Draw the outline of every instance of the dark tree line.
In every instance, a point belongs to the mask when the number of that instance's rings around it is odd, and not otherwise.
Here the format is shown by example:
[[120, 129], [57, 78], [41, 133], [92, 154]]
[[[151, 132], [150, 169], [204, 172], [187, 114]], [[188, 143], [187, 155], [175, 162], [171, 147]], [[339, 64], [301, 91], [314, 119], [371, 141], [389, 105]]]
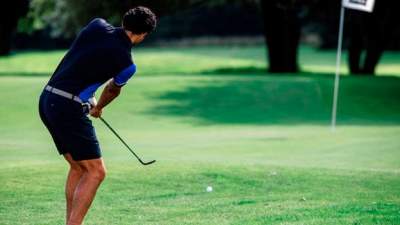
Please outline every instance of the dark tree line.
[[357, 75], [371, 75], [375, 73], [375, 69], [388, 43], [393, 39], [394, 33], [399, 26], [400, 22], [400, 17], [398, 11], [400, 5], [398, 0], [380, 0], [376, 2], [374, 12], [370, 13], [360, 12], [349, 9], [347, 13], [350, 26], [348, 30], [349, 42], [349, 65], [351, 73]]
[[[298, 60], [298, 49], [302, 31], [304, 24], [315, 26], [317, 32], [322, 38], [322, 48], [331, 48], [336, 46], [337, 38], [339, 14], [341, 1], [335, 0], [219, 0], [154, 0], [150, 1], [142, 0], [109, 0], [105, 1], [91, 0], [31, 0], [31, 8], [28, 17], [28, 24], [34, 25], [41, 24], [40, 28], [50, 30], [53, 36], [73, 37], [79, 30], [83, 26], [94, 17], [100, 17], [107, 18], [111, 23], [118, 24], [123, 13], [128, 9], [137, 5], [142, 5], [150, 7], [161, 17], [184, 11], [200, 13], [202, 9], [210, 8], [222, 10], [228, 6], [234, 9], [233, 5], [243, 9], [243, 12], [252, 8], [258, 8], [258, 13], [264, 25], [264, 35], [268, 50], [269, 70], [276, 73], [295, 72], [299, 71]], [[351, 72], [355, 74], [373, 74], [376, 66], [385, 48], [385, 44], [390, 43], [394, 31], [399, 28], [400, 16], [397, 12], [400, 0], [377, 0], [374, 13], [370, 14], [352, 10], [347, 10], [346, 27], [346, 32], [349, 42], [349, 62]], [[12, 34], [15, 30], [19, 18], [25, 15], [28, 10], [29, 0], [12, 0], [7, 7], [3, 7], [0, 16], [0, 55], [9, 54]], [[172, 20], [171, 26], [188, 26], [187, 18], [183, 18], [177, 21]], [[218, 13], [213, 16], [214, 23], [218, 23]], [[247, 24], [242, 22], [237, 29], [239, 30]], [[195, 29], [205, 29], [200, 27]]]
[[29, 7], [29, 0], [14, 0], [12, 1], [7, 1], [7, 4], [3, 4], [3, 5], [0, 9], [0, 55], [6, 55], [10, 53], [11, 47], [11, 43], [13, 34], [17, 26], [18, 21], [21, 17], [25, 16], [28, 11]]
[[[295, 72], [298, 70], [297, 59], [297, 50], [299, 45], [301, 25], [301, 20], [307, 20], [301, 17], [301, 10], [307, 9], [310, 18], [319, 20], [320, 25], [319, 30], [322, 37], [323, 43], [322, 47], [331, 47], [337, 43], [337, 39], [340, 5], [342, 1], [330, 0], [270, 0], [261, 2], [264, 18], [266, 43], [268, 47], [268, 53], [270, 65], [270, 72]], [[396, 0], [376, 0], [375, 7], [373, 13], [369, 13], [352, 10], [346, 10], [346, 28], [345, 32], [348, 42], [350, 72], [353, 74], [373, 75], [380, 59], [388, 43], [392, 41], [394, 36], [393, 34], [400, 29], [400, 17], [398, 11], [400, 5], [400, 1]]]

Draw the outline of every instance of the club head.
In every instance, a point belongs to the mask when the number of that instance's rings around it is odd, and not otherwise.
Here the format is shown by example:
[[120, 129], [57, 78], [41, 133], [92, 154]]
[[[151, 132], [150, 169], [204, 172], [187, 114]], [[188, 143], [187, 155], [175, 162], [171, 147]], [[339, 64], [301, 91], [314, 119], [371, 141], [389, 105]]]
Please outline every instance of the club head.
[[148, 165], [152, 164], [156, 162], [156, 160], [151, 160], [153, 161], [146, 162], [142, 162], [143, 165]]

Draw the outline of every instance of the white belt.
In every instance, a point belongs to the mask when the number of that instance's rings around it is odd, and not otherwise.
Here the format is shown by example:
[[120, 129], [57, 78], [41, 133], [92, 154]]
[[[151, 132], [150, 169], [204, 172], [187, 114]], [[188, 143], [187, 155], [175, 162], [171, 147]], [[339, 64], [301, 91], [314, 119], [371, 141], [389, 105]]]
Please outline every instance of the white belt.
[[46, 85], [45, 90], [55, 94], [72, 100], [82, 104], [83, 103], [81, 99], [78, 97], [74, 95], [59, 89], [53, 87], [49, 85]]

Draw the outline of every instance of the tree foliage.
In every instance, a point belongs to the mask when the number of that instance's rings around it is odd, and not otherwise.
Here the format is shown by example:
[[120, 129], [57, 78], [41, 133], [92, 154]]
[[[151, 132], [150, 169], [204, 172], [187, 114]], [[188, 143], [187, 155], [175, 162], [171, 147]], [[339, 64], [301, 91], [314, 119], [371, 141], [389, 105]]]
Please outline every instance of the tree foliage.
[[52, 36], [57, 37], [69, 37], [73, 36], [86, 24], [95, 17], [100, 17], [105, 18], [111, 23], [117, 25], [121, 22], [121, 18], [126, 11], [131, 8], [140, 5], [150, 7], [155, 11], [156, 15], [161, 16], [169, 12], [202, 3], [204, 1], [194, 0], [154, 0], [150, 1], [140, 0], [109, 0], [105, 1], [91, 0], [60, 0], [56, 1], [50, 0], [32, 0], [31, 6], [30, 21], [34, 21], [34, 29], [42, 29], [45, 27], [50, 27]]
[[[164, 17], [163, 21], [167, 26], [160, 28], [158, 34], [162, 34], [161, 37], [176, 37], [204, 35], [211, 31], [215, 34], [225, 34], [219, 30], [235, 29], [232, 33], [237, 34], [236, 30], [245, 34], [243, 27], [260, 26], [264, 25], [264, 34], [268, 50], [268, 58], [271, 72], [294, 72], [298, 71], [297, 60], [297, 51], [302, 33], [312, 33], [318, 35], [321, 41], [320, 48], [333, 48], [337, 45], [338, 22], [341, 1], [335, 0], [193, 0], [107, 0], [103, 1], [93, 0], [31, 0], [30, 11], [27, 19], [22, 22], [20, 28], [25, 31], [29, 31], [37, 29], [45, 29], [50, 31], [53, 37], [72, 37], [93, 18], [98, 17], [106, 18], [112, 24], [119, 25], [124, 12], [135, 6], [142, 5], [152, 8], [159, 17]], [[374, 38], [379, 41], [367, 41], [369, 46], [373, 43], [377, 53], [372, 58], [375, 65], [383, 51], [384, 44], [388, 43], [391, 31], [398, 29], [398, 0], [377, 0], [378, 9], [382, 6], [386, 6], [388, 11], [377, 10], [375, 19], [377, 21], [389, 21], [384, 23], [375, 23], [386, 27], [383, 33], [376, 29], [364, 29], [356, 35], [365, 39]], [[347, 23], [350, 47], [360, 42], [355, 40], [354, 27], [363, 27], [373, 23], [363, 24], [366, 20], [362, 19], [362, 23], [346, 18]], [[257, 18], [246, 20], [246, 17], [256, 8], [258, 13], [263, 15], [259, 17], [260, 24], [254, 22]], [[357, 47], [356, 56], [351, 64], [358, 66], [360, 59], [360, 47]], [[367, 30], [374, 30], [374, 34], [385, 34], [384, 38], [365, 34], [372, 32]], [[228, 18], [230, 15], [243, 20], [239, 21]], [[212, 13], [203, 16], [205, 9]], [[362, 71], [373, 71], [373, 69], [362, 69]], [[382, 20], [380, 15], [385, 16]], [[221, 19], [222, 15], [227, 18]]]

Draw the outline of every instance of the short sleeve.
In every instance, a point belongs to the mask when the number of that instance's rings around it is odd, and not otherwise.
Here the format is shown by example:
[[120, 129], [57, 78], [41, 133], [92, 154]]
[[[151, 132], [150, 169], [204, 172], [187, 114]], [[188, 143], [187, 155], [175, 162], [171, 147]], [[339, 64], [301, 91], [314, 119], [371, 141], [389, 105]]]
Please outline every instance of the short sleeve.
[[131, 64], [131, 65], [124, 69], [118, 74], [113, 78], [114, 82], [114, 84], [118, 86], [122, 86], [126, 84], [131, 77], [135, 74], [136, 70], [136, 66], [135, 64]]
[[98, 29], [105, 30], [112, 29], [112, 26], [104, 19], [100, 18], [96, 18], [92, 20], [89, 24], [90, 27], [94, 29]]

